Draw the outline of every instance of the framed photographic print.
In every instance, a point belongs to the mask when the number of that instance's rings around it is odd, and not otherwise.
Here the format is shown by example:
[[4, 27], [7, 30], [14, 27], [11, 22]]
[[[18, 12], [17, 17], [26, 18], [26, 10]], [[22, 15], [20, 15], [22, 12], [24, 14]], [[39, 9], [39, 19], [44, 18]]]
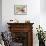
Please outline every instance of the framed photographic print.
[[15, 5], [14, 8], [14, 14], [17, 15], [26, 15], [27, 13], [27, 5]]

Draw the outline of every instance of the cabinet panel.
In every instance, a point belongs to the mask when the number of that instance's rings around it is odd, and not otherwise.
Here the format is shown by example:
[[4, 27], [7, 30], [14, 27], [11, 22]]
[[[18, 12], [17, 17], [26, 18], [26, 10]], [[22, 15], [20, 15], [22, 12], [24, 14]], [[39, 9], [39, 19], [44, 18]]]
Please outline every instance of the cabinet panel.
[[33, 31], [32, 30], [33, 26], [32, 28], [33, 23], [8, 23], [9, 27], [8, 26], [9, 30], [10, 32], [11, 30], [13, 42], [14, 41], [18, 43], [22, 43], [23, 45], [21, 46], [33, 46]]

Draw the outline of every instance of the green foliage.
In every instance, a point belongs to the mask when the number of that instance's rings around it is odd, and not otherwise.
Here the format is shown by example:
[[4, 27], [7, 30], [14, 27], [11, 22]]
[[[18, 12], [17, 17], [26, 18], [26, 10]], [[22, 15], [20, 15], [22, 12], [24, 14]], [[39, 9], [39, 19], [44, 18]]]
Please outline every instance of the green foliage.
[[38, 40], [43, 40], [44, 42], [45, 38], [45, 37], [42, 27], [41, 28], [39, 24], [39, 28], [35, 28], [37, 29], [37, 33], [36, 36], [38, 36]]

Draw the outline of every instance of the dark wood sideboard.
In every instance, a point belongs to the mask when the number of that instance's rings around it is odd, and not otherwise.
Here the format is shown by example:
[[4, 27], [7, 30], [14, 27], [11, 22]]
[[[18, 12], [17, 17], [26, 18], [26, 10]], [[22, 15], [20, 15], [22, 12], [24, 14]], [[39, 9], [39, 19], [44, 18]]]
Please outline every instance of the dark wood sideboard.
[[8, 27], [10, 32], [12, 33], [12, 37], [13, 41], [15, 41], [17, 43], [22, 43], [22, 46], [33, 46], [33, 30], [31, 29], [33, 29], [32, 25], [34, 24], [32, 23], [6, 23], [10, 26]]

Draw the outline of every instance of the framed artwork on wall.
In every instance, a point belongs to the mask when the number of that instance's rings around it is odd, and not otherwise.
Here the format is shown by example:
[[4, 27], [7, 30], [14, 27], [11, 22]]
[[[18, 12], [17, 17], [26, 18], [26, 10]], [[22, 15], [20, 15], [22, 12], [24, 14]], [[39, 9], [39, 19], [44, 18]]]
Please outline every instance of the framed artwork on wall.
[[17, 15], [27, 15], [27, 5], [14, 5], [14, 14]]

